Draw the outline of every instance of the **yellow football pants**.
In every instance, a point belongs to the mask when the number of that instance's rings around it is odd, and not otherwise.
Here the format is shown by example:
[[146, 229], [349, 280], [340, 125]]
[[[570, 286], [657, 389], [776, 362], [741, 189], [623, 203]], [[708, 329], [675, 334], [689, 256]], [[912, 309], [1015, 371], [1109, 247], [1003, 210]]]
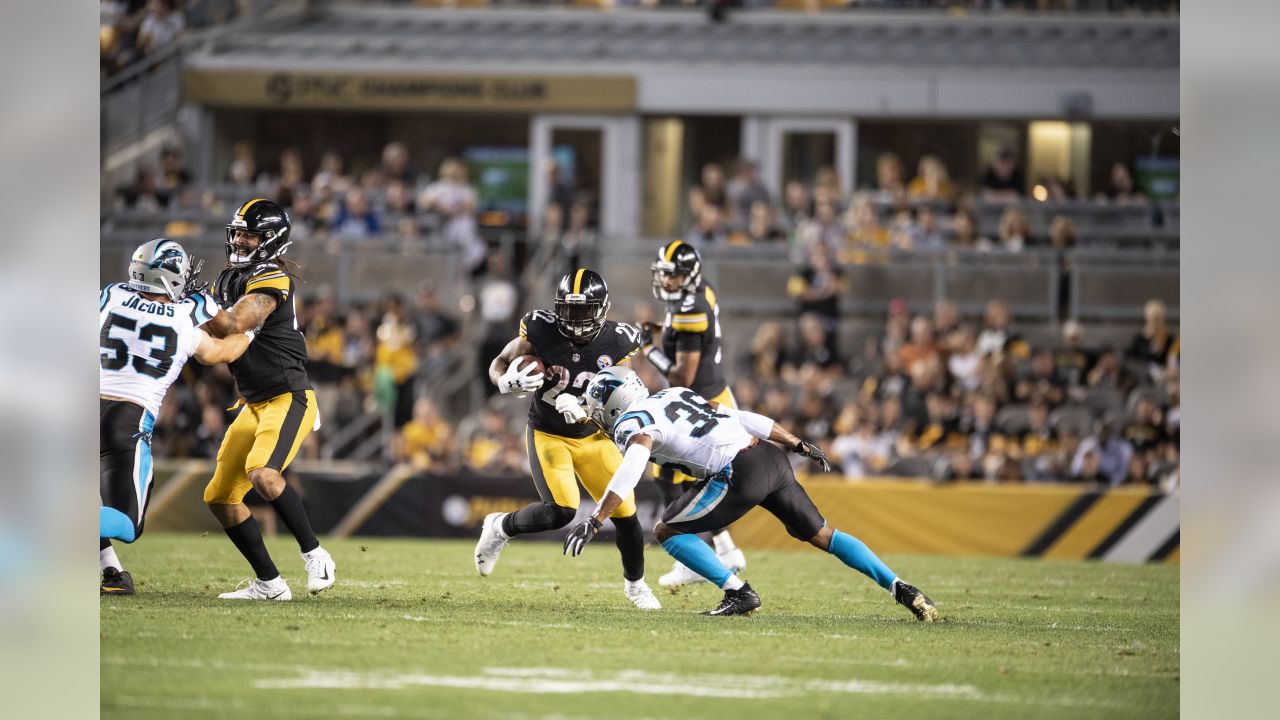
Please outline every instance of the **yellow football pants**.
[[316, 397], [313, 390], [284, 393], [265, 401], [245, 404], [227, 430], [219, 450], [214, 474], [204, 492], [204, 503], [234, 505], [240, 503], [252, 486], [248, 478], [249, 472], [266, 466], [282, 472], [296, 455], [303, 441], [314, 428], [318, 414]]
[[[612, 441], [599, 432], [585, 438], [577, 439], [558, 436], [528, 427], [526, 431], [526, 446], [535, 485], [543, 502], [552, 502], [562, 507], [578, 509], [580, 500], [579, 481], [597, 503], [601, 500], [614, 473], [622, 463], [622, 455]], [[623, 518], [633, 516], [636, 512], [635, 497], [632, 491], [610, 517]]]

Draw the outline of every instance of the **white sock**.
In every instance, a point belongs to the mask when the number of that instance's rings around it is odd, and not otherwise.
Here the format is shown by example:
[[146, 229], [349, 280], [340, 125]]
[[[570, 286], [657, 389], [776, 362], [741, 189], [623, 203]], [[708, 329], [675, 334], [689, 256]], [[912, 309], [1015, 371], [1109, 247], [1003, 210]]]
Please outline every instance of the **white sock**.
[[712, 535], [713, 546], [718, 556], [735, 550], [738, 548], [727, 530]]
[[742, 588], [745, 584], [737, 575], [730, 575], [729, 579], [721, 586], [721, 589], [726, 590], [737, 590]]
[[122, 566], [118, 559], [113, 547], [108, 547], [100, 550], [100, 568], [104, 573], [107, 568], [113, 568], [119, 571], [123, 570]]
[[890, 586], [889, 591], [891, 595], [896, 597], [896, 592], [898, 585], [902, 582], [899, 578], [895, 577]]

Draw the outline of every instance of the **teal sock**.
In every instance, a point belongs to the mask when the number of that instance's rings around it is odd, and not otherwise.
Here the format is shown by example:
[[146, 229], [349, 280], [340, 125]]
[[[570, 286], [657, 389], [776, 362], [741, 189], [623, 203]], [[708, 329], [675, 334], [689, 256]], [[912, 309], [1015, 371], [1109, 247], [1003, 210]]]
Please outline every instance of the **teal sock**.
[[718, 587], [723, 587], [733, 573], [719, 561], [713, 548], [695, 535], [676, 535], [662, 542], [662, 546], [672, 557], [685, 565], [699, 575], [714, 583]]
[[893, 582], [897, 577], [863, 542], [848, 534], [835, 529], [827, 551], [841, 560], [844, 564], [865, 574], [886, 590], [891, 590]]
[[100, 507], [100, 538], [109, 538], [118, 539], [127, 543], [133, 542], [135, 538], [135, 528], [132, 521], [125, 513], [110, 507]]

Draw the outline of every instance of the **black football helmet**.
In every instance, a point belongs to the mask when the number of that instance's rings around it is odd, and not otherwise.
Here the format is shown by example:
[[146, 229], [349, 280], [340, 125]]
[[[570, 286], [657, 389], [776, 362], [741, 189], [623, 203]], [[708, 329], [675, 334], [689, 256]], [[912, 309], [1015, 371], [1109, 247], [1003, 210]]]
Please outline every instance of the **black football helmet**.
[[[701, 281], [701, 264], [699, 254], [692, 246], [682, 240], [676, 240], [662, 246], [659, 250], [657, 260], [651, 265], [652, 275], [652, 290], [655, 298], [665, 301], [675, 301], [681, 299], [685, 293], [694, 292]], [[664, 288], [663, 279], [669, 276], [683, 276], [679, 290], [673, 292]]]
[[[288, 215], [278, 203], [262, 198], [257, 198], [246, 203], [237, 210], [232, 220], [226, 227], [226, 252], [229, 266], [240, 268], [282, 256], [291, 242], [289, 236], [291, 224]], [[260, 237], [260, 243], [254, 251], [246, 256], [239, 255], [231, 240], [237, 230], [253, 233]]]
[[554, 305], [557, 327], [562, 334], [576, 344], [585, 344], [597, 337], [603, 328], [610, 305], [607, 285], [600, 274], [588, 269], [580, 268], [561, 279], [557, 288]]

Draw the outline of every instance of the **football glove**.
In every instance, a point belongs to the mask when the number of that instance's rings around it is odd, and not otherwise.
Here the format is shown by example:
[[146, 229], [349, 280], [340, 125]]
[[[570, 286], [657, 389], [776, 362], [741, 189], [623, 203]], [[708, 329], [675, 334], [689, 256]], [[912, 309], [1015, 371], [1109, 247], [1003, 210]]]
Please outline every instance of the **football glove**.
[[187, 279], [183, 291], [183, 298], [188, 297], [205, 291], [211, 284], [207, 281], [201, 280], [199, 276], [203, 267], [203, 260], [199, 258], [192, 258], [191, 267], [187, 275]]
[[588, 542], [595, 537], [602, 525], [594, 516], [574, 527], [565, 540], [562, 554], [576, 557], [580, 555]]
[[499, 378], [498, 389], [503, 394], [532, 392], [540, 388], [544, 380], [544, 373], [533, 373], [535, 366], [532, 361], [522, 368], [518, 359], [510, 364], [507, 371]]
[[640, 338], [641, 346], [646, 347], [654, 344], [654, 336], [660, 334], [662, 329], [661, 326], [651, 322], [644, 322], [640, 324], [641, 331]]
[[824, 472], [831, 472], [831, 465], [825, 453], [815, 444], [801, 440], [792, 450], [797, 454], [810, 459], [818, 463], [822, 468]]
[[566, 393], [560, 393], [555, 400], [555, 408], [562, 416], [567, 423], [574, 424], [586, 421], [587, 415], [580, 402], [580, 398]]

